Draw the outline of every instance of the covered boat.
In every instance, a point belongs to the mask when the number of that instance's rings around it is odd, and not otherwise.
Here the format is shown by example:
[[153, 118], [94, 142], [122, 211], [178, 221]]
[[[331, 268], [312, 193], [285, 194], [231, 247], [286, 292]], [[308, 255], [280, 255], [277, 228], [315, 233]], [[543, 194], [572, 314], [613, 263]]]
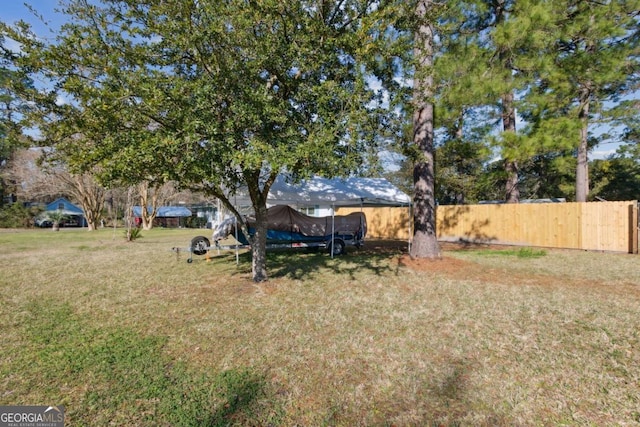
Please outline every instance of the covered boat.
[[[268, 209], [267, 242], [268, 247], [294, 247], [327, 248], [335, 255], [343, 253], [346, 245], [358, 246], [363, 245], [367, 227], [365, 214], [358, 212], [340, 216], [312, 217], [299, 212], [287, 205], [277, 205]], [[212, 238], [216, 247], [221, 247], [218, 242], [229, 237], [234, 237], [242, 245], [249, 245], [249, 240], [238, 226], [234, 217], [230, 217], [219, 224], [213, 231]], [[256, 217], [246, 216], [249, 234], [252, 236], [255, 232]], [[208, 245], [209, 241], [204, 241], [199, 236], [200, 252], [205, 249], [203, 245]], [[196, 246], [192, 240], [192, 248]]]

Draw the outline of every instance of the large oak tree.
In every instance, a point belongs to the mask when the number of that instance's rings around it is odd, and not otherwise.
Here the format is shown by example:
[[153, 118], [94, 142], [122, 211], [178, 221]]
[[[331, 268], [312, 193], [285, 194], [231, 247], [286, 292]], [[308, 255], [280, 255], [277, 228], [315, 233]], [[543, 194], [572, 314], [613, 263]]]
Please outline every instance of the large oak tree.
[[[34, 116], [47, 142], [55, 147], [74, 171], [99, 170], [103, 182], [123, 182], [139, 180], [141, 172], [158, 180], [176, 180], [180, 185], [215, 195], [242, 220], [233, 203], [233, 193], [242, 187], [249, 193], [258, 223], [252, 243], [254, 281], [266, 280], [266, 198], [277, 175], [285, 171], [296, 178], [318, 173], [328, 176], [344, 175], [361, 167], [371, 129], [379, 124], [380, 94], [370, 88], [363, 55], [370, 51], [381, 52], [387, 34], [378, 28], [384, 21], [385, 3], [371, 0], [302, 1], [258, 0], [205, 1], [201, 0], [104, 0], [98, 4], [84, 0], [68, 0], [61, 9], [69, 17], [54, 43], [47, 43], [31, 34], [27, 26], [4, 27], [5, 34], [22, 44], [22, 53], [14, 58], [16, 66], [50, 80], [49, 89], [29, 94], [38, 108]], [[60, 94], [70, 100], [60, 104]]]

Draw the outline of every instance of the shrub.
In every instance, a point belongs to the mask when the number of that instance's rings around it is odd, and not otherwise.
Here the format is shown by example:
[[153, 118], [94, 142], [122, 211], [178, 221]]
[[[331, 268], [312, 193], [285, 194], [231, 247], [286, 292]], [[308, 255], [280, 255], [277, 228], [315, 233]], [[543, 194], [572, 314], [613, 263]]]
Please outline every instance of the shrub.
[[4, 205], [0, 210], [0, 228], [25, 228], [32, 225], [33, 217], [33, 213], [28, 209], [19, 203], [11, 203], [13, 204]]
[[141, 229], [142, 228], [136, 227], [132, 227], [125, 230], [125, 236], [127, 241], [133, 241], [137, 239], [142, 238]]

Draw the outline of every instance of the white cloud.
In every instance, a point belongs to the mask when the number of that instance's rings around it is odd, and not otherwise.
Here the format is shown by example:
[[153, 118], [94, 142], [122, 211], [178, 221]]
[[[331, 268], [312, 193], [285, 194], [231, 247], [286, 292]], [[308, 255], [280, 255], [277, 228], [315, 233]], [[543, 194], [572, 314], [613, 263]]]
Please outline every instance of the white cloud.
[[63, 95], [59, 94], [58, 94], [55, 101], [56, 105], [60, 106], [65, 105], [69, 103], [68, 101]]
[[595, 149], [595, 150], [591, 152], [589, 156], [591, 160], [592, 160], [601, 159], [599, 160], [605, 159], [611, 155], [616, 153], [616, 149], [610, 149], [606, 150], [602, 149]]
[[14, 40], [10, 38], [5, 38], [4, 41], [3, 46], [8, 50], [16, 54], [18, 54], [22, 53], [22, 45]]

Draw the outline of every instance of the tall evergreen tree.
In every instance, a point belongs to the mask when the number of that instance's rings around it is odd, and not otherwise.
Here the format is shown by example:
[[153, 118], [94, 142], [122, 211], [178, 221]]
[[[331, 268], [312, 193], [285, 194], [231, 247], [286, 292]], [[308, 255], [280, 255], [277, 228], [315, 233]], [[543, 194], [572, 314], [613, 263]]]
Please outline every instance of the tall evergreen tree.
[[596, 160], [591, 163], [593, 186], [593, 191], [599, 198], [607, 200], [636, 200], [640, 199], [640, 145], [627, 144], [619, 148], [615, 154], [606, 159], [600, 160]]
[[418, 0], [415, 11], [417, 24], [414, 37], [415, 73], [414, 77], [413, 122], [413, 142], [418, 155], [413, 170], [414, 192], [413, 204], [414, 220], [414, 229], [413, 242], [410, 253], [413, 258], [428, 258], [432, 259], [440, 257], [440, 247], [437, 239], [436, 220], [435, 187], [435, 155], [434, 132], [434, 106], [433, 102], [434, 92], [433, 66], [434, 44], [434, 29], [430, 15], [433, 8], [432, 0]]
[[554, 41], [541, 53], [554, 61], [541, 73], [535, 96], [538, 110], [532, 121], [543, 122], [544, 134], [560, 141], [570, 135], [572, 146], [576, 153], [575, 201], [586, 202], [589, 192], [588, 153], [590, 146], [590, 131], [594, 123], [602, 124], [607, 118], [606, 110], [612, 105], [637, 82], [640, 65], [638, 52], [640, 5], [640, 0], [614, 0], [605, 2], [576, 0], [550, 1], [544, 2], [554, 20]]
[[[28, 108], [27, 104], [15, 96], [14, 92], [11, 90], [11, 86], [18, 85], [31, 88], [33, 87], [32, 81], [15, 71], [10, 69], [10, 65], [5, 58], [0, 57], [0, 172], [6, 167], [7, 163], [18, 149], [28, 146], [30, 140], [23, 134], [24, 120], [24, 115]], [[11, 193], [13, 185], [4, 178], [4, 175], [0, 175], [0, 206], [4, 203], [6, 194]], [[0, 46], [4, 47], [4, 39], [0, 36]]]
[[440, 204], [463, 203], [477, 201], [478, 197], [476, 185], [478, 176], [481, 172], [488, 153], [487, 136], [492, 129], [492, 125], [483, 110], [486, 105], [493, 104], [493, 100], [480, 80], [480, 76], [487, 75], [490, 52], [478, 43], [478, 30], [474, 20], [469, 18], [474, 16], [468, 2], [448, 2], [447, 6], [439, 15], [437, 30], [438, 34], [435, 47], [437, 53], [434, 59], [435, 109], [435, 125], [438, 130], [436, 172], [436, 191], [437, 199]]
[[549, 13], [535, 0], [463, 0], [449, 3], [443, 20], [448, 32], [443, 38], [442, 50], [436, 60], [437, 75], [442, 81], [438, 100], [444, 108], [461, 117], [465, 114], [464, 106], [487, 114], [487, 122], [493, 119], [496, 130], [493, 138], [489, 138], [503, 160], [503, 171], [504, 199], [508, 202], [517, 202], [519, 198], [519, 165], [536, 153], [535, 144], [516, 128], [516, 113], [522, 94], [534, 80], [537, 70], [544, 59], [539, 56], [539, 50], [549, 42], [546, 29], [549, 24]]

